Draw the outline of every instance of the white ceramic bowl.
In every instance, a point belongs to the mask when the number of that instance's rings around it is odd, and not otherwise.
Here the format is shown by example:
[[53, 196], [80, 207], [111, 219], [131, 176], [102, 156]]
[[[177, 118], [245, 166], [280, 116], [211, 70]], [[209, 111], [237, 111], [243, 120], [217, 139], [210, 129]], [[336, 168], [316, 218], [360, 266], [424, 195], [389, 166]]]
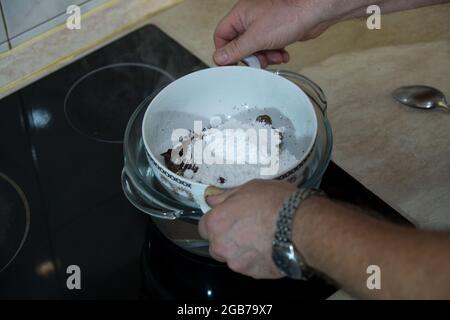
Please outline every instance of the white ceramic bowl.
[[293, 183], [301, 183], [302, 175], [302, 170], [312, 152], [316, 140], [318, 127], [316, 114], [313, 106], [307, 95], [296, 85], [288, 80], [269, 71], [246, 67], [233, 66], [207, 69], [190, 74], [175, 81], [162, 90], [151, 102], [145, 114], [142, 127], [143, 140], [149, 161], [157, 179], [172, 196], [184, 204], [199, 208], [206, 212], [210, 209], [205, 200], [205, 192], [209, 185], [198, 183], [177, 175], [166, 168], [163, 158], [160, 154], [172, 147], [171, 137], [173, 129], [184, 128], [189, 129], [193, 127], [193, 120], [204, 120], [219, 115], [223, 117], [233, 116], [242, 112], [242, 108], [268, 108], [267, 114], [271, 116], [276, 127], [277, 116], [281, 114], [289, 120], [293, 128], [293, 142], [283, 142], [283, 147], [290, 148], [297, 160], [296, 164], [269, 178], [289, 181]]

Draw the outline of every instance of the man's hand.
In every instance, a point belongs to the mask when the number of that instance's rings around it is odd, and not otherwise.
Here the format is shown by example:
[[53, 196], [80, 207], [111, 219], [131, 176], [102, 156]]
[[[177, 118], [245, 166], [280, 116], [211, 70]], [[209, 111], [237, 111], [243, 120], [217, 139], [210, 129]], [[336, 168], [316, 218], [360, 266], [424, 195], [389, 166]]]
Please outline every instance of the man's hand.
[[289, 61], [289, 55], [284, 47], [297, 41], [309, 40], [317, 37], [335, 23], [346, 20], [365, 16], [367, 7], [371, 5], [379, 5], [383, 13], [387, 13], [424, 6], [444, 3], [450, 0], [239, 0], [230, 12], [217, 26], [214, 37], [216, 51], [213, 55], [216, 65], [224, 65], [235, 64], [250, 55], [255, 54], [259, 59], [263, 67], [273, 64], [285, 63]]
[[[329, 277], [354, 296], [362, 298], [386, 298], [391, 299], [420, 298], [450, 299], [450, 232], [420, 231], [412, 228], [395, 225], [369, 216], [366, 210], [324, 197], [312, 196], [303, 201], [293, 222], [293, 243], [311, 268]], [[207, 199], [213, 209], [201, 219], [199, 226], [199, 233], [210, 242], [210, 254], [218, 260], [226, 262], [232, 270], [259, 279], [275, 279], [283, 277], [274, 264], [271, 255], [278, 211], [284, 201], [296, 191], [295, 186], [287, 183], [281, 182], [257, 180]], [[382, 290], [371, 290], [367, 285], [368, 275], [367, 268], [372, 265], [380, 266], [382, 281]]]
[[215, 259], [227, 263], [231, 270], [259, 279], [274, 279], [283, 277], [272, 261], [272, 243], [274, 236], [278, 210], [286, 199], [296, 191], [294, 184], [272, 181], [257, 180], [248, 183], [238, 188], [227, 191], [219, 195], [207, 197], [208, 202], [213, 209], [203, 217], [199, 225], [199, 231], [202, 237], [210, 241], [210, 253]]
[[281, 64], [289, 61], [289, 55], [284, 48], [288, 45], [297, 41], [311, 39], [318, 36], [334, 23], [329, 13], [331, 7], [330, 3], [334, 3], [334, 0], [240, 0], [231, 11], [219, 24], [216, 29], [214, 38], [216, 49], [214, 60], [219, 65], [226, 65], [236, 63], [249, 55], [256, 54], [264, 68], [270, 64]]

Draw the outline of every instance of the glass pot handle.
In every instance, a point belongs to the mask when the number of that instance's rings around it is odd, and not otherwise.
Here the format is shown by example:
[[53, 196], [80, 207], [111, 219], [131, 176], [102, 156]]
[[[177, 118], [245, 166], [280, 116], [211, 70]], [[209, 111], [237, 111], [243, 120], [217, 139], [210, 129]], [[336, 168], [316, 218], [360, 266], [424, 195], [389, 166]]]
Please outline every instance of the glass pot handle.
[[128, 200], [138, 209], [145, 213], [150, 215], [155, 218], [167, 220], [173, 220], [180, 219], [185, 221], [196, 222], [200, 220], [203, 215], [202, 213], [195, 210], [186, 210], [178, 209], [167, 204], [154, 198], [144, 195], [149, 193], [149, 190], [140, 190], [140, 185], [133, 180], [132, 176], [128, 174], [126, 168], [122, 172], [122, 188]]
[[152, 200], [142, 196], [142, 192], [137, 185], [127, 173], [125, 169], [122, 172], [122, 187], [125, 194], [128, 199], [135, 207], [143, 212], [152, 216], [156, 218], [168, 220], [174, 220], [178, 218], [183, 213], [178, 210], [175, 210], [167, 206], [162, 203]]

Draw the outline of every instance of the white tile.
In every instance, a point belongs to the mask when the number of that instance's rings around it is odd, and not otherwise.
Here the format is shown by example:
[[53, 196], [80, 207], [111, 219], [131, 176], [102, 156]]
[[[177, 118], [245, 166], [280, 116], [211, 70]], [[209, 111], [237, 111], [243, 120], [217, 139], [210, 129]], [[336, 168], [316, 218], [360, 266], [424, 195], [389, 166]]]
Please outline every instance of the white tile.
[[7, 42], [3, 43], [1, 43], [0, 46], [0, 53], [4, 52], [8, 50], [9, 50], [9, 46]]
[[7, 41], [7, 37], [5, 25], [3, 20], [3, 16], [1, 12], [1, 7], [0, 10], [0, 43]]
[[[14, 47], [59, 25], [66, 23], [67, 16], [66, 11], [67, 7], [71, 4], [78, 4], [81, 8], [82, 14], [87, 12], [93, 8], [109, 0], [92, 0], [88, 1], [84, 0], [57, 0], [65, 5], [58, 5], [59, 13], [51, 19], [37, 25], [30, 29], [15, 36], [10, 39], [11, 46]], [[53, 6], [43, 10], [54, 10]], [[54, 0], [49, 0], [49, 4], [56, 1]], [[1, 1], [12, 1], [10, 0], [0, 0]], [[42, 2], [38, 0], [34, 0], [36, 2]], [[9, 24], [8, 26], [8, 31], [10, 29]], [[31, 2], [32, 0], [25, 0]], [[20, 1], [26, 1], [24, 0], [17, 0]]]
[[7, 27], [10, 38], [13, 38], [35, 27], [55, 18], [65, 12], [67, 7], [72, 4], [82, 4], [88, 0], [1, 0]]

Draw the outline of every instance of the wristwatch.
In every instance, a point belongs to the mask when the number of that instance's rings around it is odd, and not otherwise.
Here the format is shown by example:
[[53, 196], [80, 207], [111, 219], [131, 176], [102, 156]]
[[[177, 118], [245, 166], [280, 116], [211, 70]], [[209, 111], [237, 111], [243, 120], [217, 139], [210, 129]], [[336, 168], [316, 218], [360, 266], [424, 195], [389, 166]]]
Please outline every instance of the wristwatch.
[[323, 195], [322, 191], [315, 189], [310, 189], [300, 188], [284, 202], [282, 207], [279, 211], [275, 235], [272, 247], [272, 257], [275, 264], [280, 271], [289, 278], [301, 280], [306, 280], [310, 278], [312, 274], [312, 270], [307, 265], [300, 252], [297, 250], [292, 242], [292, 227], [295, 215], [302, 202], [311, 195]]

